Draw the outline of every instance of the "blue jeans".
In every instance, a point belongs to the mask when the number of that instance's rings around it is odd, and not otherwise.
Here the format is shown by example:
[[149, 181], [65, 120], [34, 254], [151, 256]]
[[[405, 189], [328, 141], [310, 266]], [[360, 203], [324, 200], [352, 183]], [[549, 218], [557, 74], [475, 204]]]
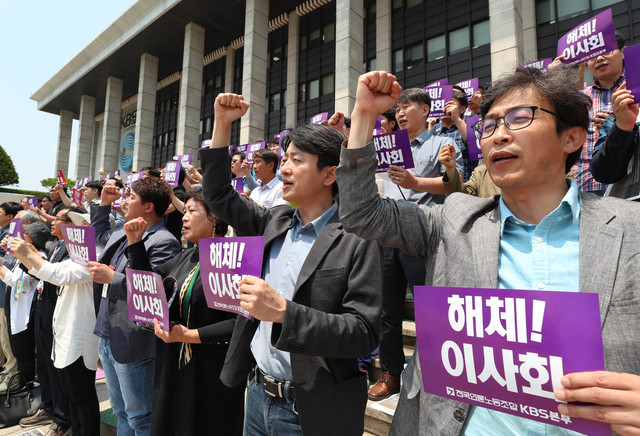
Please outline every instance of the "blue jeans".
[[298, 416], [294, 409], [294, 404], [291, 404], [282, 399], [268, 395], [265, 390], [263, 385], [255, 383], [255, 378], [249, 384], [246, 395], [246, 405], [245, 410], [243, 434], [247, 436], [302, 436], [302, 430], [300, 426]]
[[107, 387], [113, 412], [118, 417], [117, 436], [151, 436], [151, 420], [154, 364], [153, 359], [123, 364], [116, 361], [112, 354], [109, 341], [101, 338], [99, 342], [99, 355], [105, 374]]

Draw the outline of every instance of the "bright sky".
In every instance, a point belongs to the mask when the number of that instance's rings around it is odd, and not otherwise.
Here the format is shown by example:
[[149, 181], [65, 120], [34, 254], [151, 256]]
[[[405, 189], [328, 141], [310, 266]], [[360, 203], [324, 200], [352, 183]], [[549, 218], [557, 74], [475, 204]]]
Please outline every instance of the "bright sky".
[[[44, 190], [39, 182], [42, 178], [55, 177], [55, 163], [59, 126], [59, 116], [38, 111], [36, 102], [29, 98], [37, 90], [133, 4], [135, 0], [112, 0], [100, 2], [81, 0], [0, 0], [0, 90], [0, 144], [12, 159], [20, 180], [18, 187], [22, 189]], [[78, 122], [74, 120], [72, 133], [69, 172], [67, 178], [75, 179], [75, 168]]]

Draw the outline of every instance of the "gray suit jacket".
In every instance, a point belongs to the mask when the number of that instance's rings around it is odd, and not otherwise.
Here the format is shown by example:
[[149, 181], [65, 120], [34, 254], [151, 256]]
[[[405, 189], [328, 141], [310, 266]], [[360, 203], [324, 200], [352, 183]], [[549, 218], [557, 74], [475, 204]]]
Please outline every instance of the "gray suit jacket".
[[[369, 353], [377, 346], [379, 335], [381, 298], [382, 266], [378, 245], [345, 232], [336, 215], [324, 227], [311, 249], [303, 265], [297, 280], [292, 301], [287, 302], [284, 324], [274, 323], [271, 341], [276, 348], [290, 352], [293, 379], [296, 389], [296, 402], [301, 426], [305, 435], [362, 435], [364, 428], [364, 414], [366, 403], [366, 377], [358, 369], [357, 358]], [[201, 150], [200, 154], [203, 170], [203, 188], [205, 199], [216, 215], [246, 236], [265, 235], [265, 254], [275, 239], [281, 237], [289, 230], [295, 209], [288, 206], [279, 206], [269, 209], [262, 208], [250, 200], [239, 196], [231, 186], [228, 150], [224, 149]], [[222, 383], [231, 387], [246, 382], [248, 373], [255, 363], [249, 346], [259, 322], [238, 316], [221, 377]], [[268, 259], [265, 255], [263, 269]]]
[[[497, 288], [500, 229], [499, 196], [483, 199], [461, 194], [451, 194], [442, 206], [421, 207], [409, 202], [384, 199], [379, 196], [374, 181], [374, 172], [377, 164], [373, 147], [369, 145], [361, 149], [343, 149], [340, 166], [336, 173], [341, 194], [340, 215], [345, 228], [367, 239], [375, 239], [385, 246], [398, 247], [410, 254], [425, 259], [427, 267], [427, 284], [445, 286]], [[603, 199], [589, 193], [580, 193], [581, 210], [579, 248], [579, 283], [581, 292], [597, 292], [599, 296], [603, 334], [605, 365], [607, 370], [640, 374], [640, 283], [640, 223], [638, 219], [640, 205], [611, 198]], [[457, 435], [462, 430], [470, 405], [424, 393], [418, 359], [413, 359], [403, 376], [403, 391], [390, 434], [407, 435]], [[467, 266], [463, 271], [460, 267], [460, 259], [467, 259]]]
[[[135, 323], [128, 318], [126, 275], [125, 271], [129, 263], [126, 254], [115, 267], [115, 273], [107, 293], [108, 304], [109, 340], [114, 359], [120, 363], [128, 363], [147, 359], [155, 357], [155, 348], [156, 338], [152, 331], [140, 329]], [[165, 228], [161, 220], [147, 229], [143, 237], [145, 247], [148, 253], [150, 262], [154, 266], [161, 265], [173, 258], [180, 250], [180, 245], [173, 235]], [[123, 228], [110, 233], [109, 216], [110, 206], [92, 206], [91, 211], [91, 223], [96, 229], [96, 239], [105, 232], [109, 232], [110, 236], [104, 248], [98, 261], [108, 265], [120, 245], [126, 238]], [[103, 285], [94, 282], [94, 298], [96, 305], [96, 313], [98, 313]]]

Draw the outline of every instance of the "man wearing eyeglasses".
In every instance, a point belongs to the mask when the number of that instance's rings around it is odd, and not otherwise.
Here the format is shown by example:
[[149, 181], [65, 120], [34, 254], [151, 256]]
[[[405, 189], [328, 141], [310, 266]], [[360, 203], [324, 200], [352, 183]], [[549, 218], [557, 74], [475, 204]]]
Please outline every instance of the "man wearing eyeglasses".
[[[610, 198], [601, 198], [578, 190], [575, 182], [566, 179], [565, 174], [577, 159], [587, 135], [590, 99], [574, 87], [575, 75], [566, 70], [544, 72], [534, 69], [523, 69], [497, 80], [488, 92], [482, 106], [481, 147], [490, 177], [503, 194], [485, 198], [452, 194], [442, 206], [423, 208], [410, 203], [380, 198], [375, 187], [376, 154], [370, 139], [375, 119], [380, 110], [393, 104], [402, 89], [394, 76], [385, 72], [370, 72], [360, 77], [352, 119], [352, 131], [336, 174], [341, 194], [340, 217], [346, 229], [366, 239], [374, 239], [384, 246], [396, 247], [425, 260], [428, 285], [479, 288], [528, 289], [599, 292], [606, 371], [568, 374], [561, 379], [563, 387], [554, 392], [558, 399], [570, 403], [558, 405], [558, 411], [565, 415], [603, 421], [619, 433], [640, 431], [640, 336], [630, 332], [639, 329], [640, 280], [637, 248], [640, 243], [639, 205]], [[568, 434], [557, 427], [424, 393], [419, 364], [414, 356], [403, 374], [403, 387], [391, 430], [391, 435], [526, 434]], [[570, 404], [577, 401], [592, 405]]]
[[589, 169], [595, 145], [598, 139], [600, 128], [612, 112], [612, 95], [625, 80], [624, 65], [624, 37], [617, 31], [616, 35], [618, 49], [591, 59], [586, 64], [595, 80], [592, 85], [584, 89], [584, 93], [592, 98], [593, 104], [589, 113], [591, 123], [588, 130], [588, 135], [582, 151], [574, 170], [574, 177], [580, 191], [591, 191], [599, 195], [603, 195], [607, 185], [596, 181], [593, 177]]

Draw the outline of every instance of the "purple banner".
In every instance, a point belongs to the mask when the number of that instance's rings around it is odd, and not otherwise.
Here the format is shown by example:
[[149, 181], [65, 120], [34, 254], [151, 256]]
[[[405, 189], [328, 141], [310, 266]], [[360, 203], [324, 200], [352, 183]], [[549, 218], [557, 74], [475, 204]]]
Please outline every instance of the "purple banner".
[[478, 78], [473, 78], [468, 80], [467, 80], [456, 83], [457, 86], [459, 86], [464, 89], [466, 95], [469, 99], [476, 91], [478, 91], [479, 86], [479, 82]]
[[329, 117], [328, 116], [328, 112], [324, 112], [315, 115], [310, 118], [310, 124], [319, 124], [324, 121], [327, 121]]
[[425, 87], [422, 89], [425, 89], [433, 87], [438, 87], [446, 85], [448, 85], [448, 79], [446, 78], [444, 78], [437, 81], [433, 82], [429, 84]]
[[625, 66], [627, 87], [632, 93], [634, 97], [634, 102], [636, 103], [640, 102], [640, 44], [630, 45], [625, 47]]
[[253, 237], [214, 238], [199, 239], [199, 251], [201, 262], [201, 279], [208, 306], [213, 309], [217, 309], [239, 314], [253, 320], [250, 314], [240, 306], [239, 283], [245, 275], [251, 275], [261, 277], [265, 237], [261, 236]]
[[535, 68], [545, 71], [546, 71], [548, 66], [552, 63], [553, 59], [551, 58], [545, 58], [535, 61], [526, 63], [518, 66], [517, 68], [524, 68], [528, 67]]
[[93, 181], [93, 177], [91, 176], [87, 177], [84, 181], [85, 186], [86, 184], [87, 183]]
[[237, 178], [232, 178], [231, 180], [231, 184], [236, 191], [241, 194], [244, 192], [244, 179], [241, 177]]
[[85, 265], [90, 261], [96, 261], [96, 252], [95, 227], [86, 226], [61, 225], [62, 230], [62, 234], [67, 250], [72, 261], [81, 265]]
[[441, 117], [445, 115], [444, 111], [446, 103], [452, 100], [453, 92], [453, 87], [450, 85], [444, 85], [440, 86], [436, 86], [424, 88], [429, 94], [431, 98], [431, 106], [429, 116], [434, 118]]
[[17, 237], [24, 240], [24, 233], [21, 222], [20, 218], [14, 218], [10, 223], [8, 234], [7, 250], [5, 251], [10, 254], [10, 247], [13, 237]]
[[239, 153], [243, 153], [243, 151], [246, 155], [249, 144], [243, 144], [241, 145], [235, 146], [233, 149], [233, 154]]
[[174, 187], [178, 186], [179, 182], [179, 176], [181, 164], [180, 161], [169, 161], [166, 165], [164, 175], [164, 179], [169, 185]]
[[252, 143], [247, 145], [246, 156], [246, 160], [249, 165], [253, 165], [253, 154], [257, 151], [266, 147], [266, 142], [264, 141], [260, 141], [262, 142]]
[[558, 402], [553, 394], [564, 374], [575, 372], [604, 370], [604, 361], [598, 293], [433, 287], [415, 287], [414, 298], [418, 349], [425, 391], [440, 396], [592, 435], [612, 435], [609, 425], [589, 420], [565, 417], [557, 411]]
[[39, 201], [34, 197], [29, 197], [28, 200], [29, 207], [30, 209], [34, 209], [39, 206]]
[[181, 161], [181, 165], [186, 168], [187, 166], [192, 165], [192, 154], [190, 153], [188, 154], [182, 155], [180, 161]]
[[467, 145], [470, 161], [476, 161], [482, 159], [483, 157], [480, 145], [480, 141], [479, 136], [475, 129], [473, 128], [476, 123], [481, 120], [481, 115], [477, 115], [469, 117], [465, 120], [467, 129]]
[[208, 140], [203, 140], [200, 147], [201, 149], [204, 148], [209, 148], [211, 144], [211, 139], [206, 139]]
[[571, 65], [575, 65], [617, 49], [618, 47], [612, 19], [611, 9], [607, 9], [579, 25], [565, 35], [558, 41], [557, 52], [557, 56], [564, 55], [562, 62]]
[[141, 323], [153, 326], [153, 319], [157, 319], [162, 329], [169, 332], [169, 324], [168, 307], [164, 287], [160, 275], [147, 271], [135, 270], [127, 268], [126, 273], [128, 315], [130, 320]]
[[390, 165], [396, 165], [407, 169], [414, 168], [414, 163], [408, 134], [406, 130], [398, 130], [396, 131], [372, 137], [376, 151], [378, 162], [378, 166], [375, 172], [386, 172]]
[[381, 120], [382, 116], [380, 114], [376, 119], [373, 131], [373, 136], [378, 136], [383, 134], [384, 133], [382, 130]]
[[120, 178], [121, 176], [121, 171], [119, 170], [115, 170], [115, 172], [114, 177], [116, 178]]

